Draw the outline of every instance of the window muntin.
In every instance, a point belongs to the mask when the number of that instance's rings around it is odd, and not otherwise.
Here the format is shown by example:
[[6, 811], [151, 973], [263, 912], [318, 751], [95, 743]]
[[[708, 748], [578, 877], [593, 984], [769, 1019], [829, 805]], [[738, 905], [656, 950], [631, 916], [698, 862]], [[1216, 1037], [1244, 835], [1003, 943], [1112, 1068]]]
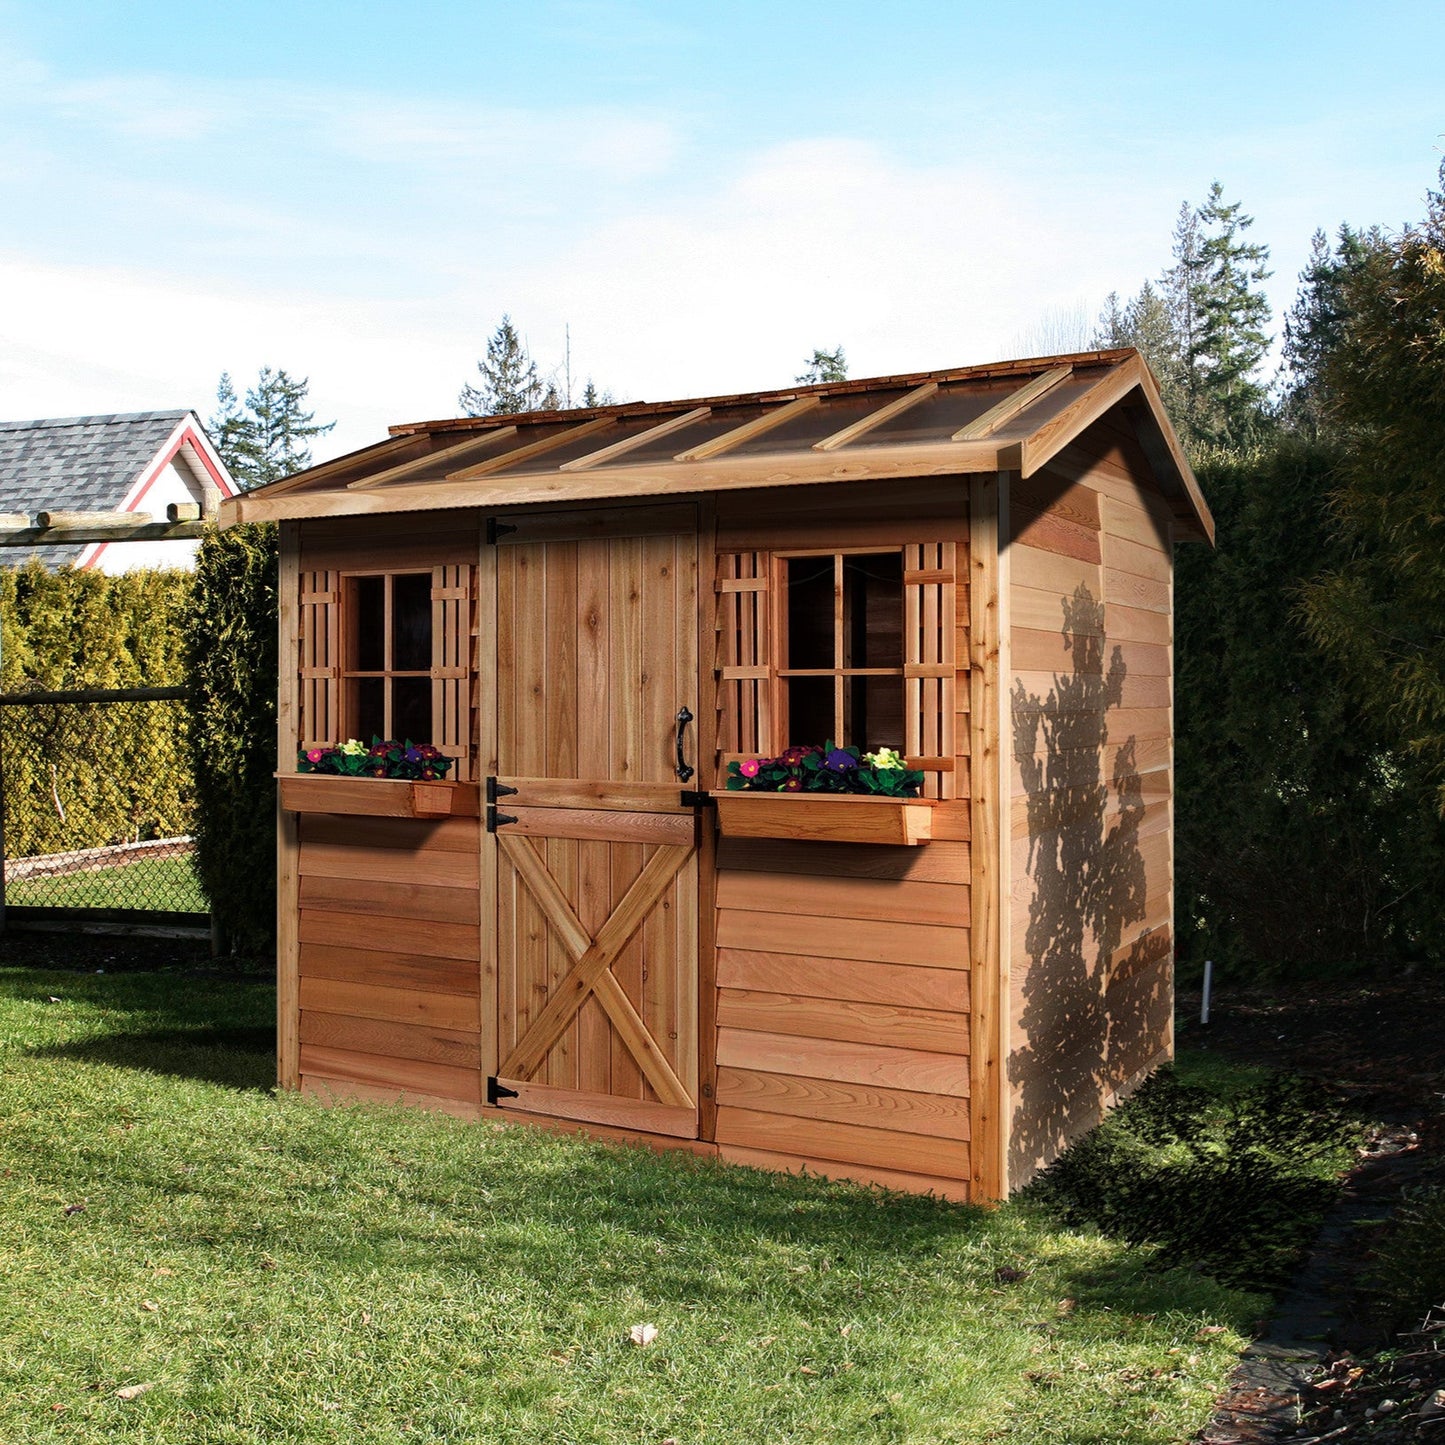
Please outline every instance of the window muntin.
[[434, 651], [431, 572], [350, 575], [343, 578], [343, 733], [369, 743], [376, 737], [421, 743], [434, 743], [432, 668]]
[[782, 596], [778, 676], [782, 733], [786, 746], [829, 741], [866, 748], [904, 747], [904, 572], [901, 548], [875, 551], [783, 556], [778, 559]]

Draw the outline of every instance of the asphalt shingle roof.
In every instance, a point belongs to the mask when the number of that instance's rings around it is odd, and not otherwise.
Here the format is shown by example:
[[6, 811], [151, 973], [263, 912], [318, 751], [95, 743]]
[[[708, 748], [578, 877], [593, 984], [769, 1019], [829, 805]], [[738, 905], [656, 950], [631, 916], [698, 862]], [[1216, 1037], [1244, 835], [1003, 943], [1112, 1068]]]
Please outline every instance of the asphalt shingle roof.
[[[175, 411], [0, 422], [0, 512], [30, 513], [43, 509], [116, 510], [128, 490], [188, 412]], [[15, 549], [0, 559], [15, 566], [34, 555], [53, 567], [77, 560], [85, 548], [77, 545]]]

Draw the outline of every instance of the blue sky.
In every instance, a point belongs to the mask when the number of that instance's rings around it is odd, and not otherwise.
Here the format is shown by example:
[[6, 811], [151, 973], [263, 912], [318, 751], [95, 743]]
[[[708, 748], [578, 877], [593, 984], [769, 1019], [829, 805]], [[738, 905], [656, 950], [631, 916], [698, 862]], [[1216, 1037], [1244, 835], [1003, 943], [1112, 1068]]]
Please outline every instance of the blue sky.
[[265, 363], [310, 376], [317, 411], [340, 422], [322, 453], [364, 445], [393, 421], [447, 414], [499, 317], [509, 312], [544, 365], [559, 364], [570, 325], [574, 380], [590, 375], [622, 398], [667, 397], [786, 384], [813, 346], [845, 345], [854, 375], [966, 363], [1042, 349], [1095, 315], [1109, 289], [1131, 291], [1166, 264], [1174, 213], [1218, 178], [1256, 219], [1254, 235], [1273, 248], [1275, 305], [1287, 304], [1315, 226], [1403, 222], [1419, 214], [1445, 144], [1445, 5], [1404, 0], [1380, 23], [1360, 4], [1082, 5], [565, 3], [131, 4], [0, 1], [0, 417], [193, 405], [207, 412], [222, 368], [244, 383]]

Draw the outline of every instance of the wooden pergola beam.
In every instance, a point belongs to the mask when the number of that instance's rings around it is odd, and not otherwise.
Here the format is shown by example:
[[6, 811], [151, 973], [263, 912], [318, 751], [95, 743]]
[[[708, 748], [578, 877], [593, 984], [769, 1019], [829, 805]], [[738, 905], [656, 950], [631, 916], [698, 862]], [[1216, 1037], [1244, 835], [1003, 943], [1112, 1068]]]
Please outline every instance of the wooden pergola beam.
[[494, 443], [516, 436], [519, 429], [514, 425], [506, 425], [459, 441], [450, 446], [436, 448], [421, 457], [412, 459], [382, 471], [352, 481], [346, 484], [348, 490], [363, 490], [410, 479], [441, 464], [456, 463], [478, 451], [484, 450]]
[[797, 398], [789, 403], [756, 417], [741, 425], [697, 446], [676, 455], [674, 461], [682, 463], [702, 461], [719, 456], [756, 437], [775, 429], [796, 417], [818, 406], [822, 399], [819, 395], [813, 394]]
[[702, 406], [669, 418], [650, 428], [565, 463], [558, 468], [561, 473], [587, 470], [637, 449], [651, 442], [703, 419], [712, 413], [710, 407]]
[[846, 445], [879, 427], [937, 393], [939, 386], [938, 382], [929, 381], [915, 388], [884, 406], [870, 412], [860, 419], [813, 444], [813, 450], [829, 451]]
[[1011, 393], [994, 406], [953, 434], [953, 441], [979, 440], [985, 438], [1066, 379], [1072, 374], [1072, 366], [1061, 366], [1045, 372], [1026, 385]]
[[33, 518], [23, 514], [0, 514], [0, 548], [138, 541], [189, 540], [203, 537], [210, 523], [199, 516], [199, 508], [194, 504], [171, 504], [167, 511], [178, 513], [176, 520], [159, 521], [151, 513], [107, 512], [89, 512], [57, 509], [38, 512]]
[[452, 483], [472, 481], [499, 471], [504, 471], [520, 463], [617, 424], [616, 419], [609, 414], [566, 429], [461, 470], [447, 474], [446, 480]]

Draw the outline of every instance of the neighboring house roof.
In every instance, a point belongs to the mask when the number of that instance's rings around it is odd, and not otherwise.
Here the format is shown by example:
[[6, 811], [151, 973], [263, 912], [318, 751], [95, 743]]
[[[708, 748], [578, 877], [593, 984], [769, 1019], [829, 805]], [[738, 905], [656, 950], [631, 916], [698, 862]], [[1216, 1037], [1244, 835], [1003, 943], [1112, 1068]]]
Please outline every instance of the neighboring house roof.
[[[145, 491], [173, 460], [201, 488], [211, 485], [225, 497], [238, 490], [212, 446], [196, 413], [188, 409], [142, 413], [0, 422], [0, 512], [32, 514], [39, 510], [108, 511], [145, 511]], [[19, 547], [0, 559], [15, 564], [34, 556], [52, 566], [93, 562], [101, 544]]]
[[1213, 521], [1162, 405], [1154, 379], [1136, 350], [1122, 349], [690, 400], [413, 423], [391, 427], [391, 439], [224, 503], [221, 524], [247, 521], [661, 496], [739, 489], [1008, 470], [1030, 476], [1107, 413], [1136, 440], [1185, 537], [1213, 540]]

